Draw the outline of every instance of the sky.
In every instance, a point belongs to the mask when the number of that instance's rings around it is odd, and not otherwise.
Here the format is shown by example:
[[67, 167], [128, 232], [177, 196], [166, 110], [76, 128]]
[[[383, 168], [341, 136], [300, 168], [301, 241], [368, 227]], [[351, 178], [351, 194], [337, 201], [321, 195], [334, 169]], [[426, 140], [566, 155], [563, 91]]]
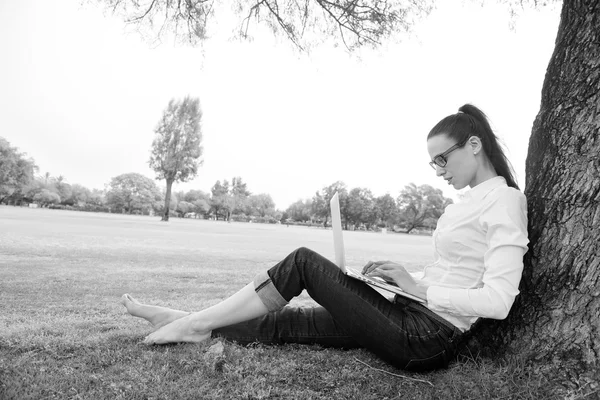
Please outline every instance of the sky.
[[431, 170], [425, 143], [428, 131], [442, 118], [455, 112], [465, 103], [475, 104], [487, 114], [497, 135], [505, 142], [521, 188], [525, 187], [525, 163], [532, 124], [539, 110], [543, 80], [554, 45], [560, 14], [560, 6], [523, 11], [510, 29], [510, 18], [504, 6], [459, 0], [444, 0], [428, 17], [415, 25], [413, 34], [385, 43], [376, 50], [365, 50], [352, 54], [326, 43], [305, 54], [298, 53], [291, 44], [257, 27], [252, 41], [232, 41], [228, 27], [217, 25], [201, 49], [166, 41], [158, 45], [127, 29], [122, 20], [90, 2], [82, 4], [77, 0], [51, 2], [44, 0], [0, 0], [0, 135], [36, 161], [40, 174], [62, 175], [68, 183], [102, 189], [117, 175], [134, 171], [154, 179], [148, 161], [155, 128], [171, 98], [198, 97], [202, 106], [203, 164], [194, 180], [174, 186], [174, 190], [200, 189], [208, 193], [216, 181], [240, 176], [253, 194], [269, 193], [281, 211], [297, 200], [311, 198], [316, 191], [338, 180], [351, 187], [369, 188], [376, 197], [388, 193], [395, 198], [408, 183], [427, 184], [443, 190], [445, 196], [456, 199], [458, 194]]

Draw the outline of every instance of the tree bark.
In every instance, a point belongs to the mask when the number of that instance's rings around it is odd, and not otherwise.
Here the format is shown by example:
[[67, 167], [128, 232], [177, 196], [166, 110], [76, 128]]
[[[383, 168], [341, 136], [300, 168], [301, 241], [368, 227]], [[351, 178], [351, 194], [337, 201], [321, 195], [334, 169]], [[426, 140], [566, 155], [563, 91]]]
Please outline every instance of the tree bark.
[[166, 185], [165, 206], [164, 205], [165, 209], [163, 216], [161, 220], [164, 221], [169, 221], [169, 209], [170, 205], [171, 193], [172, 185], [174, 180], [172, 179], [167, 179], [166, 181], [167, 187]]
[[529, 236], [530, 241], [529, 250], [525, 257], [525, 268], [518, 298], [507, 320], [500, 322], [484, 321], [480, 339], [483, 343], [490, 338], [494, 350], [506, 351], [556, 366], [568, 374], [592, 376], [597, 382], [600, 363], [600, 84], [600, 5], [598, 1], [575, 1], [564, 1], [555, 48], [548, 67], [542, 92], [541, 108], [533, 126], [526, 165], [526, 195], [528, 200]]

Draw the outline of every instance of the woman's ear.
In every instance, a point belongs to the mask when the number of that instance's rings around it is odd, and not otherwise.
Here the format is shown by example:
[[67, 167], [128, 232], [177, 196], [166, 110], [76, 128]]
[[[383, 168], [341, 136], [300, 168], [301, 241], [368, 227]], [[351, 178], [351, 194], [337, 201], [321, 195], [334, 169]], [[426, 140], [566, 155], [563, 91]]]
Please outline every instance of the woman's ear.
[[478, 154], [482, 149], [482, 143], [480, 138], [476, 136], [472, 136], [468, 139], [468, 143], [472, 150], [474, 155]]

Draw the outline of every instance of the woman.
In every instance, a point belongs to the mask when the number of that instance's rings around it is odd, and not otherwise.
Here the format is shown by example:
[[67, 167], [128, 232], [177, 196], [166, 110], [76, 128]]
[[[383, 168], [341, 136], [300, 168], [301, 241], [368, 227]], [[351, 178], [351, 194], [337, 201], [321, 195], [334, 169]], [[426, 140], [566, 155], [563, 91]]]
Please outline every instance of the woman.
[[[198, 342], [217, 336], [243, 343], [301, 343], [346, 348], [365, 347], [399, 368], [422, 371], [445, 367], [455, 356], [458, 341], [479, 317], [505, 319], [517, 294], [523, 266], [522, 260], [528, 245], [525, 196], [519, 191], [509, 164], [484, 114], [473, 105], [464, 105], [458, 112], [443, 119], [432, 129], [427, 138], [427, 147], [435, 173], [456, 189], [471, 188], [461, 202], [447, 207], [433, 235], [435, 262], [426, 267], [422, 280], [414, 280], [401, 264], [385, 261], [367, 263], [363, 270], [365, 274], [393, 280], [406, 291], [427, 300], [426, 306], [397, 296], [392, 302], [366, 284], [346, 276], [330, 261], [306, 248], [298, 249], [229, 298], [203, 311], [191, 313], [154, 306], [141, 304], [128, 295], [123, 295], [122, 302], [132, 316], [144, 318], [158, 329], [145, 339], [145, 343]], [[321, 307], [300, 308], [285, 306], [290, 299], [300, 294], [304, 288]]]

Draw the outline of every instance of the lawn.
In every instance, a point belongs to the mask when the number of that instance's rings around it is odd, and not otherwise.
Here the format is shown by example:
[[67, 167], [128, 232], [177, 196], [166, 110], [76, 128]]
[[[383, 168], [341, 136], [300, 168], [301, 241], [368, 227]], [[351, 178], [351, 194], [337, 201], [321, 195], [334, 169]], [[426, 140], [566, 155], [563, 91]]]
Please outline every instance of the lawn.
[[[164, 224], [156, 217], [88, 213], [0, 206], [0, 399], [276, 399], [503, 399], [578, 398], [578, 393], [547, 379], [539, 368], [532, 368], [516, 359], [493, 362], [476, 356], [463, 357], [445, 370], [424, 374], [407, 373], [391, 367], [364, 350], [342, 351], [310, 346], [242, 346], [218, 340], [196, 345], [145, 346], [140, 342], [152, 329], [145, 321], [128, 316], [118, 301], [122, 293], [129, 293], [144, 302], [185, 310], [197, 310], [211, 305], [236, 291], [252, 279], [256, 273], [271, 266], [295, 248], [305, 246], [333, 259], [332, 231], [318, 228], [176, 219]], [[369, 260], [389, 259], [403, 262], [414, 272], [431, 260], [431, 237], [425, 236], [360, 232], [346, 232], [344, 236], [349, 264], [361, 265]], [[309, 305], [313, 302], [305, 295], [294, 301]], [[221, 344], [225, 347], [222, 352], [215, 351]]]

